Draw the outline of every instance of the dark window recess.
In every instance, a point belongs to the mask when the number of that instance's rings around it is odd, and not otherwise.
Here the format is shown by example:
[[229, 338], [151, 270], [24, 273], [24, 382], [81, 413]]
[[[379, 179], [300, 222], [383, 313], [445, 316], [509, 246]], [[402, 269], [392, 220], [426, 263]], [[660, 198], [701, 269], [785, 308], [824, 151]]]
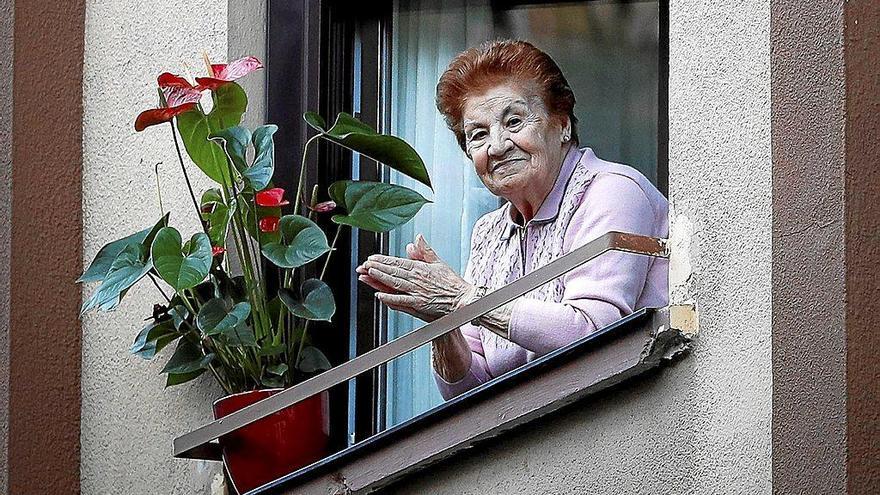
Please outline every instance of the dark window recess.
[[[390, 95], [394, 8], [393, 1], [359, 2], [324, 0], [269, 0], [267, 72], [268, 121], [279, 125], [281, 130], [276, 136], [276, 154], [279, 165], [278, 186], [295, 191], [303, 145], [310, 134], [302, 118], [303, 111], [316, 110], [329, 120], [341, 111], [354, 113], [362, 120], [387, 133], [391, 123]], [[388, 237], [352, 230], [343, 229], [326, 280], [336, 296], [337, 313], [333, 325], [315, 326], [314, 336], [333, 364], [337, 365], [378, 346], [386, 340], [387, 320], [369, 290], [352, 277], [353, 267], [372, 253], [389, 251]], [[336, 450], [342, 450], [385, 429], [385, 379], [383, 367], [360, 376], [347, 385], [343, 384], [330, 391], [331, 434]], [[660, 191], [667, 192], [668, 128], [668, 0], [656, 2], [624, 2], [609, 5], [625, 13], [631, 4], [658, 4], [657, 26], [658, 38], [656, 81], [656, 167], [651, 173]], [[306, 193], [316, 182], [323, 195], [331, 182], [354, 177], [370, 180], [385, 180], [378, 165], [370, 160], [354, 157], [346, 150], [321, 143], [306, 165]], [[494, 1], [489, 3], [495, 35], [517, 34], [523, 9], [565, 8], [585, 4], [610, 4], [606, 2], [508, 2]], [[581, 137], [583, 145], [591, 145], [586, 118], [582, 118]], [[588, 104], [589, 94], [578, 94], [579, 106]], [[562, 64], [567, 74], [578, 70], [578, 66]], [[398, 7], [405, 8], [412, 2], [400, 0]], [[328, 233], [336, 228], [324, 219]]]

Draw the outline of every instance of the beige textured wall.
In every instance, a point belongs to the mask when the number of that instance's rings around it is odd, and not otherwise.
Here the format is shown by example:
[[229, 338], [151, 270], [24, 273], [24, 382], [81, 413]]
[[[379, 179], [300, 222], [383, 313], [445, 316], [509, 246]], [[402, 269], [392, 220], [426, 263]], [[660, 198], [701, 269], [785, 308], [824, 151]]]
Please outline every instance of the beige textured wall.
[[12, 100], [13, 58], [13, 0], [0, 0], [0, 371], [0, 428], [0, 493], [6, 493], [8, 479], [7, 460], [8, 416], [8, 401], [9, 397], [8, 380], [9, 349], [8, 342], [10, 300], [10, 260], [12, 152]]
[[690, 271], [677, 278], [676, 300], [696, 299], [700, 314], [701, 334], [692, 355], [658, 375], [643, 379], [534, 423], [502, 440], [490, 442], [441, 466], [408, 479], [390, 493], [409, 494], [542, 494], [555, 493], [630, 494], [740, 494], [771, 493], [771, 190], [769, 0], [749, 2], [684, 0], [671, 2], [669, 109], [670, 133], [670, 196], [675, 212], [674, 233], [689, 259]]
[[[167, 124], [135, 134], [133, 125], [136, 114], [156, 103], [155, 77], [164, 70], [185, 74], [204, 71], [201, 54], [205, 50], [217, 62], [227, 56], [227, 2], [184, 0], [159, 0], [147, 3], [132, 0], [92, 1], [87, 2], [85, 44], [84, 94], [84, 164], [83, 193], [85, 266], [103, 244], [151, 225], [160, 216], [152, 167], [159, 160], [165, 209], [172, 211], [171, 222], [187, 237], [199, 227], [180, 172]], [[132, 493], [192, 494], [208, 493], [218, 465], [171, 458], [171, 439], [211, 419], [211, 402], [221, 394], [207, 375], [186, 385], [164, 390], [164, 377], [158, 374], [169, 354], [149, 363], [127, 352], [143, 321], [160, 297], [150, 283], [143, 283], [130, 291], [116, 312], [90, 314], [83, 320], [82, 431], [82, 490], [83, 494]], [[199, 192], [210, 185], [195, 167], [189, 169]], [[94, 287], [88, 287], [83, 296], [88, 297]]]
[[[266, 64], [266, 33], [265, 28], [267, 17], [267, 0], [249, 0], [245, 2], [239, 1], [230, 1], [228, 7], [228, 56], [230, 60], [250, 55], [255, 56]], [[257, 71], [239, 82], [249, 95], [249, 102], [248, 111], [243, 120], [244, 125], [252, 128], [265, 123], [266, 107], [266, 94], [265, 90], [266, 78], [266, 71]]]

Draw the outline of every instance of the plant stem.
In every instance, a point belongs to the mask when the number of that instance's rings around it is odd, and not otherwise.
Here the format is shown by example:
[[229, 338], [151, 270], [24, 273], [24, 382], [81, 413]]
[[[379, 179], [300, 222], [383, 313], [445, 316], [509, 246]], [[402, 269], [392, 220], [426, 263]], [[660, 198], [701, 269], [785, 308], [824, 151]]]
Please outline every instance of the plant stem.
[[327, 252], [327, 256], [323, 267], [318, 280], [323, 280], [324, 277], [329, 264], [330, 258], [341, 232], [342, 224], [338, 224], [337, 229], [330, 247], [330, 251]]
[[153, 274], [148, 272], [148, 275], [150, 279], [153, 283], [157, 289], [168, 303], [171, 304], [171, 300], [164, 291], [155, 279], [153, 275]]
[[175, 147], [179, 161], [185, 180], [188, 189], [200, 224], [207, 235], [208, 233], [207, 228], [202, 220], [201, 213], [198, 202], [196, 199], [193, 188], [186, 169], [178, 141], [177, 134], [177, 129], [174, 120], [170, 121], [173, 139], [174, 141]]
[[301, 166], [297, 189], [295, 197], [294, 207], [295, 209], [294, 213], [297, 213], [300, 207], [300, 199], [303, 186], [305, 168], [307, 155], [310, 144], [322, 136], [322, 134], [318, 134], [307, 140], [304, 146], [301, 162]]
[[163, 164], [161, 161], [156, 163], [154, 169], [154, 173], [156, 180], [157, 191], [158, 201], [161, 215], [163, 218], [165, 213], [162, 200], [161, 189], [158, 170], [159, 166]]
[[[332, 253], [335, 249], [336, 244], [341, 232], [342, 224], [338, 224], [337, 229], [330, 247], [330, 251], [328, 251], [326, 259], [318, 280], [322, 281], [326, 273]], [[306, 335], [309, 326], [310, 320], [306, 320], [304, 324], [302, 335], [296, 357], [295, 366], [298, 366]]]

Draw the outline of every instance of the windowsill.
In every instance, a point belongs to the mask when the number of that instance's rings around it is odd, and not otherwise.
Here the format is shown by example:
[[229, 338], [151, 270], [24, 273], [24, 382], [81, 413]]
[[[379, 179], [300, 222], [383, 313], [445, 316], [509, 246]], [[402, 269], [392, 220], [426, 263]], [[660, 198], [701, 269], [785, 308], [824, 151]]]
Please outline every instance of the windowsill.
[[621, 382], [654, 369], [688, 351], [692, 339], [696, 334], [696, 316], [692, 306], [674, 306], [669, 308], [640, 310], [594, 334], [527, 364], [409, 420], [249, 493], [254, 494], [330, 493], [351, 494], [376, 490], [449, 457], [479, 441], [494, 437]]

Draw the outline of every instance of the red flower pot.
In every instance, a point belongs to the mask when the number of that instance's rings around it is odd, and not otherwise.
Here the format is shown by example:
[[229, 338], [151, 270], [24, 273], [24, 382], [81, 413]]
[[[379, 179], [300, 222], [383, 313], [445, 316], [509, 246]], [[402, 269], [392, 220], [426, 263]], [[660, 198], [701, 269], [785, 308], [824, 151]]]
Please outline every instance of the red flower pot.
[[[237, 492], [243, 494], [328, 455], [329, 432], [328, 395], [325, 391], [220, 438], [224, 464]], [[283, 390], [279, 388], [244, 392], [228, 396], [215, 401], [213, 407], [215, 420], [221, 418]]]

